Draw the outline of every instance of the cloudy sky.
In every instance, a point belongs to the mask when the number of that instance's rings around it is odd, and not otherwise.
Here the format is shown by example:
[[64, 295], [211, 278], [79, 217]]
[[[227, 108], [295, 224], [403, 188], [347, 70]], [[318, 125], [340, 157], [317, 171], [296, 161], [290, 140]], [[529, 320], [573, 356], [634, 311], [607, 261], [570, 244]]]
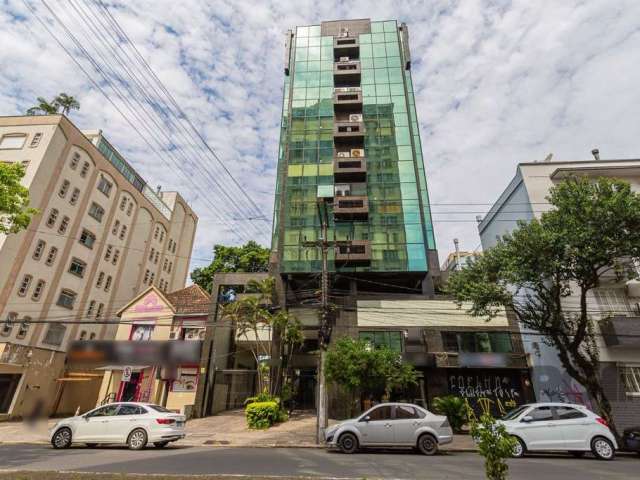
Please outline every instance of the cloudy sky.
[[[603, 158], [637, 158], [640, 153], [640, 4], [637, 0], [393, 1], [273, 1], [138, 0], [134, 2], [103, 0], [103, 6], [92, 0], [46, 1], [28, 0], [38, 14], [37, 18], [21, 0], [0, 0], [0, 115], [24, 113], [38, 95], [49, 98], [62, 91], [78, 97], [83, 107], [71, 117], [81, 129], [100, 129], [152, 185], [162, 185], [164, 190], [179, 190], [200, 216], [193, 266], [205, 264], [215, 242], [235, 243], [250, 236], [268, 245], [274, 188], [282, 90], [283, 34], [290, 27], [341, 18], [398, 19], [409, 24], [413, 76], [437, 240], [441, 261], [452, 248], [452, 238], [459, 237], [462, 249], [473, 250], [480, 244], [474, 217], [486, 211], [513, 176], [516, 163], [543, 159], [550, 152], [556, 160], [589, 159], [592, 147], [598, 147]], [[113, 20], [118, 22], [175, 100], [218, 155], [218, 160], [206, 150], [185, 123], [174, 118], [175, 106], [165, 110], [166, 95], [123, 42]], [[39, 17], [81, 64], [76, 65], [39, 21]], [[224, 170], [232, 172], [242, 189], [233, 184]], [[79, 66], [91, 73], [96, 83], [89, 81]], [[99, 90], [107, 91], [112, 105]], [[114, 19], [101, 9], [106, 5]], [[91, 55], [94, 65], [82, 55]]]

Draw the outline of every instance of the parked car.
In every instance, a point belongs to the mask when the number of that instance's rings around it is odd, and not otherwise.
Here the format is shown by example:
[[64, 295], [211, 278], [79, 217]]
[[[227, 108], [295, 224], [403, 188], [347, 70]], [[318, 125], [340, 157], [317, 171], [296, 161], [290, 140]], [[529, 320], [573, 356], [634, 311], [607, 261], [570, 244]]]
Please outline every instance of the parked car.
[[373, 407], [356, 418], [344, 421], [330, 427], [325, 433], [325, 442], [329, 448], [338, 448], [344, 453], [353, 453], [360, 448], [414, 447], [426, 455], [432, 455], [437, 453], [439, 445], [450, 443], [453, 438], [453, 432], [446, 417], [434, 414], [417, 405], [402, 403], [384, 403]]
[[631, 428], [625, 429], [623, 435], [624, 448], [629, 451], [634, 451], [640, 454], [640, 426], [636, 426]]
[[72, 417], [57, 422], [50, 431], [50, 442], [55, 449], [68, 448], [74, 443], [83, 443], [90, 447], [94, 447], [99, 444], [126, 444], [130, 449], [139, 450], [143, 448], [150, 442], [159, 448], [164, 447], [169, 443], [185, 437], [185, 416], [171, 411], [162, 406], [146, 403], [127, 402], [123, 403], [119, 402], [101, 406], [82, 415]]
[[598, 458], [604, 460], [610, 460], [614, 458], [615, 452], [618, 447], [615, 437], [609, 428], [606, 421], [582, 405], [561, 403], [534, 403], [520, 406], [511, 411], [500, 420], [510, 434], [514, 436], [518, 442], [513, 454], [514, 457], [521, 457], [529, 452], [564, 450], [576, 457], [582, 457], [585, 453], [590, 451]]

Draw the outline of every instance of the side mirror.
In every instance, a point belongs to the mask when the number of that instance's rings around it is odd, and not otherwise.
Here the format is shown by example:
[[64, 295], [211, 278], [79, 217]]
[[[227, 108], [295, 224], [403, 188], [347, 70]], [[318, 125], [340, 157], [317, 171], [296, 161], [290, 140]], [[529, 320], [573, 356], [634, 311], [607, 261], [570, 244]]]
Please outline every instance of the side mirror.
[[90, 417], [87, 415], [83, 415], [83, 419], [86, 421], [90, 421], [89, 420]]
[[533, 417], [528, 415], [526, 416], [524, 416], [521, 420], [521, 422], [528, 423], [532, 422], [533, 421]]
[[363, 420], [363, 421], [368, 422], [371, 420], [371, 417], [368, 415], [364, 417]]

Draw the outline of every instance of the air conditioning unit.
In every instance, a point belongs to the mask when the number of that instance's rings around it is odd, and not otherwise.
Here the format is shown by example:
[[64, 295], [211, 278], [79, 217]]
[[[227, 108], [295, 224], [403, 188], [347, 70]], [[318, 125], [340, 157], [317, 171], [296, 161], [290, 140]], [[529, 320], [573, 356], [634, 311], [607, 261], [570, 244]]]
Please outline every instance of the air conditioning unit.
[[350, 114], [349, 117], [349, 121], [352, 122], [361, 122], [362, 120], [362, 114]]
[[351, 91], [352, 90], [348, 87], [337, 87], [336, 89], [335, 87], [335, 92], [338, 93], [347, 93]]
[[342, 27], [339, 36], [342, 37], [347, 37], [349, 36], [349, 32], [348, 28], [344, 27]]
[[350, 59], [350, 57], [346, 56], [342, 56], [344, 57], [339, 57], [339, 61], [342, 62], [348, 62]]
[[336, 156], [340, 158], [348, 158], [350, 157], [350, 153], [348, 152], [337, 152]]
[[364, 149], [351, 149], [351, 153], [350, 151], [351, 157], [359, 158], [360, 157], [364, 157]]

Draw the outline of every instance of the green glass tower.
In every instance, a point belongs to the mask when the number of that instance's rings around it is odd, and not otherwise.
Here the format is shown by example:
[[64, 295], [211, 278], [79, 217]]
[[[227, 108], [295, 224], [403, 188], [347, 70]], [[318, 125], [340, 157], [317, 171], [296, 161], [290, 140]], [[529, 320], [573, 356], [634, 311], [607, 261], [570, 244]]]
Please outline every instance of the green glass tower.
[[293, 279], [321, 271], [320, 250], [303, 244], [318, 239], [321, 231], [320, 203], [328, 208], [328, 239], [337, 242], [329, 252], [329, 271], [359, 278], [383, 278], [392, 285], [416, 285], [420, 282], [424, 291], [430, 265], [437, 265], [437, 260], [429, 262], [429, 258], [435, 256], [435, 245], [413, 89], [407, 26], [394, 21], [373, 21], [364, 19], [324, 22], [320, 25], [300, 26], [288, 32], [286, 40], [284, 93], [272, 240], [272, 259], [280, 273]]

